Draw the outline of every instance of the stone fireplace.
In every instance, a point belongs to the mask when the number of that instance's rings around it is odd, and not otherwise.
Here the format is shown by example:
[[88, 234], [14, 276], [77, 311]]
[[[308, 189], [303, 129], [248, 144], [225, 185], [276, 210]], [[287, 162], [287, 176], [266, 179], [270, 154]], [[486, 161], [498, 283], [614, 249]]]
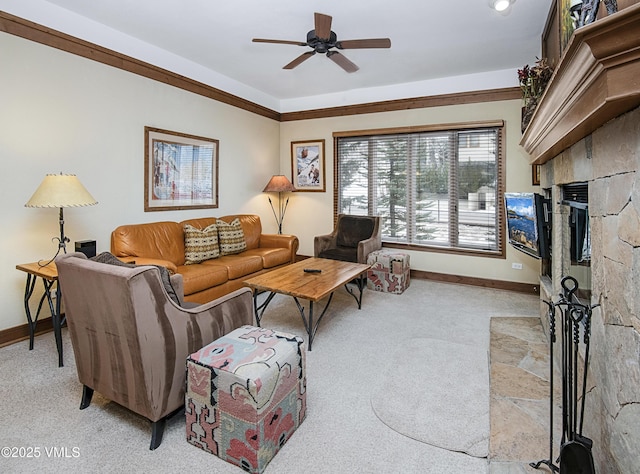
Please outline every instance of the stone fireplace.
[[[561, 290], [560, 281], [566, 275], [582, 271], [577, 277], [581, 285], [589, 286], [591, 304], [601, 304], [593, 313], [589, 375], [584, 434], [593, 440], [593, 453], [598, 473], [638, 473], [640, 437], [640, 103], [640, 4], [636, 4], [576, 31], [532, 120], [520, 143], [531, 156], [531, 164], [541, 164], [541, 189], [551, 198], [553, 207], [552, 260], [546, 275], [541, 275], [541, 299], [556, 301]], [[569, 206], [561, 204], [563, 185], [585, 182], [588, 186], [588, 213], [591, 236], [591, 263], [577, 270], [570, 259]], [[541, 302], [541, 318], [548, 332], [547, 306]]]

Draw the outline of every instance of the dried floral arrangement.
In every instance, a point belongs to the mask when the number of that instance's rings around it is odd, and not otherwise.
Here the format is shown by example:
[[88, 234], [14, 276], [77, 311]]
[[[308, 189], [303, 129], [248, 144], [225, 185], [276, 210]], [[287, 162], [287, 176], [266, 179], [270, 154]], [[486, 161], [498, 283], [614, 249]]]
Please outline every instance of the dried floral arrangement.
[[543, 59], [537, 59], [536, 63], [532, 66], [526, 65], [521, 69], [518, 70], [518, 75], [520, 87], [522, 91], [524, 103], [522, 115], [522, 128], [523, 134], [532, 116], [538, 101], [543, 94], [553, 74], [553, 69], [548, 65], [547, 61], [544, 57]]
[[537, 102], [544, 92], [553, 74], [553, 69], [548, 65], [547, 60], [544, 58], [537, 60], [534, 66], [525, 65], [524, 68], [518, 70], [518, 75], [520, 87], [523, 93], [523, 97], [526, 106], [528, 102]]

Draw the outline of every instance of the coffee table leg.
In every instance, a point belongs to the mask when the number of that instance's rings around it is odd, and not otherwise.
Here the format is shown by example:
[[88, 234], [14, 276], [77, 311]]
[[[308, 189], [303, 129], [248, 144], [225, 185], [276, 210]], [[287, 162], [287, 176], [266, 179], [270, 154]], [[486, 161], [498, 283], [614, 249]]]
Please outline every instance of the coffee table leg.
[[272, 292], [269, 295], [263, 303], [259, 305], [258, 302], [258, 296], [260, 292], [254, 291], [253, 295], [254, 301], [254, 310], [257, 326], [260, 327], [260, 322], [263, 316], [264, 312], [276, 293]]
[[331, 302], [333, 297], [333, 293], [331, 293], [328, 300], [323, 309], [314, 326], [313, 317], [313, 301], [309, 301], [309, 313], [308, 318], [305, 318], [304, 313], [304, 308], [299, 301], [297, 297], [293, 297], [293, 298], [297, 305], [303, 322], [307, 331], [309, 340], [308, 349], [310, 352], [312, 349], [312, 343], [316, 333], [319, 325], [329, 306]]
[[351, 288], [350, 289], [346, 283], [345, 288], [347, 292], [353, 296], [356, 301], [358, 305], [358, 309], [361, 309], [361, 305], [362, 301], [364, 287], [366, 286], [366, 278], [363, 274], [354, 280], [359, 290], [359, 295], [356, 295]]

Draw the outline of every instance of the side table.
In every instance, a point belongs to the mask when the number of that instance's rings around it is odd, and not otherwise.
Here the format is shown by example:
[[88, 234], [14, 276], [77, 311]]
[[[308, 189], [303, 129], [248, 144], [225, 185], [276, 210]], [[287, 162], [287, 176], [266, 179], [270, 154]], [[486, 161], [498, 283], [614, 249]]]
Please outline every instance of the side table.
[[[29, 338], [29, 350], [33, 350], [35, 330], [43, 303], [46, 297], [52, 316], [52, 322], [58, 354], [58, 359], [59, 367], [63, 367], [63, 351], [61, 333], [62, 320], [60, 312], [61, 298], [61, 293], [58, 281], [58, 275], [57, 268], [53, 262], [45, 266], [41, 266], [36, 262], [24, 264], [16, 265], [16, 269], [27, 273], [27, 277], [25, 289], [24, 300], [25, 312], [28, 320]], [[44, 286], [44, 293], [39, 301], [35, 318], [32, 318], [29, 302], [34, 290], [35, 285], [38, 278], [41, 278]], [[52, 289], [55, 282], [55, 304], [53, 300]]]

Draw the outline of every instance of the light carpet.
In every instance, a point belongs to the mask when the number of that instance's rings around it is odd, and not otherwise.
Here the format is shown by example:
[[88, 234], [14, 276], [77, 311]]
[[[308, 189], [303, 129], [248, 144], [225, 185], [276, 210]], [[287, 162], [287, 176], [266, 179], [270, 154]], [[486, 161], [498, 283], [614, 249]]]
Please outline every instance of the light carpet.
[[[265, 474], [347, 474], [419, 474], [487, 474], [488, 460], [441, 448], [403, 436], [380, 421], [371, 408], [371, 394], [389, 366], [391, 358], [412, 338], [421, 337], [489, 350], [489, 323], [491, 316], [536, 315], [540, 308], [537, 296], [414, 279], [410, 288], [400, 296], [365, 290], [362, 310], [358, 310], [355, 300], [342, 289], [338, 290], [314, 340], [313, 351], [307, 353], [307, 418], [267, 467]], [[53, 333], [37, 336], [34, 351], [28, 351], [28, 340], [0, 349], [0, 441], [2, 446], [53, 448], [66, 448], [67, 457], [0, 458], [0, 473], [41, 473], [78, 472], [113, 473], [146, 472], [209, 472], [223, 474], [239, 474], [243, 471], [187, 443], [184, 416], [177, 416], [169, 420], [161, 446], [156, 451], [149, 451], [150, 423], [96, 393], [89, 408], [78, 410], [82, 388], [78, 382], [68, 332], [64, 328], [65, 366], [58, 369]], [[306, 336], [298, 310], [292, 298], [278, 295], [270, 305], [263, 320], [263, 326]], [[420, 362], [439, 368], [440, 361], [428, 359]], [[442, 377], [456, 383], [456, 378], [442, 371]], [[465, 390], [467, 380], [459, 380], [459, 390]]]
[[415, 338], [407, 341], [394, 355], [371, 399], [373, 409], [378, 418], [393, 430], [410, 438], [448, 450], [461, 452], [478, 457], [487, 457], [489, 448], [489, 380], [487, 354], [486, 349], [429, 338]]

